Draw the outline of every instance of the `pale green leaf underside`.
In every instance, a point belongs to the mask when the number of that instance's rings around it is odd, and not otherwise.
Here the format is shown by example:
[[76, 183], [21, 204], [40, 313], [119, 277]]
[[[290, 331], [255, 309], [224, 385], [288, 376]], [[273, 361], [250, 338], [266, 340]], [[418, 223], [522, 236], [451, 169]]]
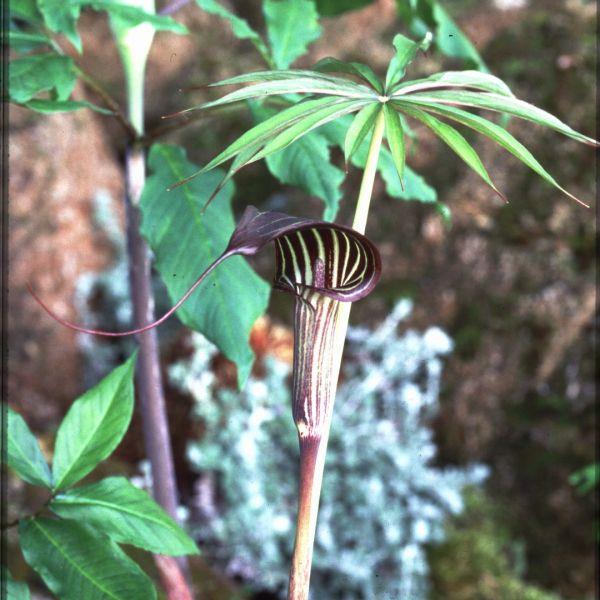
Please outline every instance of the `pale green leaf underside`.
[[1, 568], [6, 569], [7, 581], [7, 593], [6, 600], [30, 600], [31, 597], [29, 589], [26, 583], [24, 582], [14, 580], [8, 571], [5, 566]]
[[379, 93], [383, 93], [383, 85], [371, 68], [363, 64], [355, 62], [344, 62], [332, 57], [327, 57], [322, 59], [313, 66], [313, 70], [320, 72], [344, 73], [358, 77], [364, 81]]
[[188, 536], [146, 492], [137, 488], [124, 477], [111, 477], [93, 484], [73, 489], [57, 496], [50, 504], [50, 509], [63, 518], [84, 522], [117, 542], [133, 545], [154, 553], [177, 556], [187, 554], [197, 554], [198, 550], [195, 544]]
[[156, 590], [147, 575], [111, 540], [94, 532], [91, 528], [83, 524], [68, 520], [57, 520], [39, 517], [21, 520], [19, 528], [20, 543], [26, 561], [42, 578], [50, 590], [61, 600], [150, 600], [156, 599]]
[[9, 407], [8, 412], [7, 437], [7, 455], [8, 465], [25, 481], [31, 484], [48, 488], [52, 488], [52, 475], [36, 439], [29, 429], [23, 418]]
[[314, 2], [310, 0], [263, 0], [263, 10], [266, 22], [268, 39], [271, 47], [273, 60], [276, 67], [286, 69], [298, 58], [305, 53], [309, 44], [316, 40], [320, 36], [321, 30], [318, 20], [318, 14]]
[[500, 79], [490, 74], [472, 70], [466, 70], [462, 71], [449, 71], [437, 73], [423, 79], [417, 80], [413, 80], [401, 83], [394, 87], [391, 98], [400, 98], [405, 94], [412, 92], [443, 87], [456, 87], [471, 88], [510, 97], [514, 97], [513, 93], [507, 85]]
[[[200, 175], [187, 184], [166, 192], [168, 187], [198, 171], [197, 166], [189, 162], [182, 147], [157, 144], [151, 148], [148, 161], [151, 174], [147, 181], [141, 198], [142, 232], [152, 248], [156, 259], [155, 266], [167, 288], [172, 302], [178, 300], [200, 274], [221, 255], [235, 226], [231, 206], [233, 186], [225, 187], [203, 213], [202, 209], [223, 177], [222, 172], [211, 172]], [[238, 367], [238, 382], [242, 385], [248, 376], [254, 357], [248, 341], [251, 328], [256, 320], [266, 309], [270, 287], [253, 271], [241, 256], [231, 258], [213, 272], [177, 313], [183, 323], [206, 336]]]
[[75, 483], [90, 472], [99, 462], [107, 458], [118, 445], [126, 432], [132, 415], [134, 400], [133, 379], [136, 353], [127, 362], [115, 369], [95, 386], [74, 402], [61, 424], [57, 434], [53, 464], [54, 489], [63, 489]]

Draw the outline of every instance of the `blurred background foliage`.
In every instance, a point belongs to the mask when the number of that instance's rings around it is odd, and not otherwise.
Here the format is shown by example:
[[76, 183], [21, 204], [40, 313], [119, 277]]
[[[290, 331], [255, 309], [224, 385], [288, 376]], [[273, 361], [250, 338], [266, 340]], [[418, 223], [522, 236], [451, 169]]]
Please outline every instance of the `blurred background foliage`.
[[[388, 196], [383, 180], [377, 181], [368, 232], [383, 252], [384, 273], [376, 294], [353, 308], [353, 322], [374, 329], [393, 309], [399, 296], [412, 299], [413, 310], [399, 327], [424, 332], [435, 325], [445, 330], [455, 348], [445, 358], [436, 410], [419, 423], [438, 451], [426, 464], [433, 471], [453, 469], [466, 473], [469, 465], [485, 464], [490, 473], [483, 483], [466, 489], [462, 511], [446, 511], [438, 543], [422, 544], [431, 598], [585, 599], [594, 597], [597, 526], [595, 519], [595, 376], [593, 339], [596, 321], [594, 218], [494, 146], [476, 138], [473, 143], [511, 203], [504, 205], [422, 128], [415, 128], [420, 142], [409, 162], [452, 212], [452, 228], [446, 227], [431, 203], [404, 202]], [[89, 342], [43, 318], [26, 294], [24, 282], [31, 281], [62, 314], [77, 319], [71, 305], [101, 315], [103, 327], [125, 322], [122, 253], [115, 231], [120, 223], [122, 132], [110, 119], [87, 111], [43, 117], [11, 107], [10, 252], [10, 398], [48, 448], [67, 405], [110, 365], [124, 359], [130, 348], [116, 341]], [[504, 79], [518, 96], [552, 112], [578, 130], [593, 136], [596, 105], [596, 5], [582, 0], [455, 0], [440, 4], [469, 39], [490, 71]], [[180, 89], [265, 67], [250, 41], [237, 40], [226, 22], [189, 4], [175, 15], [192, 33], [187, 36], [160, 34], [152, 51], [148, 72], [148, 125], [160, 125], [161, 116], [213, 97], [204, 89], [180, 93]], [[417, 33], [431, 14], [426, 1], [419, 2], [423, 19], [408, 19], [392, 0], [355, 1], [345, 14], [321, 19], [322, 34], [296, 65], [309, 66], [326, 55], [365, 62], [381, 73], [391, 56], [391, 39], [396, 32]], [[595, 156], [589, 149], [534, 126], [513, 122], [511, 128], [554, 175], [578, 196], [591, 201], [595, 180]], [[210, 442], [191, 395], [173, 384], [167, 392], [183, 506], [192, 511], [203, 481], [189, 457], [189, 447]], [[238, 215], [247, 203], [314, 217], [321, 215], [323, 202], [276, 180], [262, 162], [238, 174], [233, 204]], [[167, 132], [163, 141], [182, 144], [195, 164], [203, 164], [251, 122], [248, 112], [239, 111], [222, 118], [203, 118]], [[122, 101], [122, 75], [104, 15], [85, 11], [79, 25], [84, 51], [81, 63]], [[258, 357], [252, 377], [263, 381], [274, 360], [290, 361], [289, 299], [273, 296], [267, 320], [256, 325], [250, 342]], [[202, 597], [225, 600], [250, 594], [237, 578], [225, 574], [227, 561], [212, 561], [209, 554], [192, 563]], [[143, 452], [138, 416], [106, 473], [138, 475]], [[163, 367], [190, 360], [195, 348], [189, 334], [175, 322], [162, 329]], [[450, 51], [431, 51], [414, 64], [411, 78], [448, 68], [473, 66]], [[216, 393], [234, 403], [235, 370], [220, 356], [209, 358]], [[342, 187], [339, 222], [349, 222], [360, 173], [351, 167]], [[10, 478], [11, 510], [17, 515], [37, 507], [40, 499]], [[263, 28], [260, 1], [233, 0], [226, 4], [259, 31]], [[22, 578], [27, 572], [16, 550], [11, 554], [13, 576]], [[82, 84], [76, 84], [75, 99], [98, 101]], [[260, 274], [269, 275], [270, 257], [253, 261]], [[342, 155], [333, 149], [333, 162], [343, 171]], [[325, 15], [336, 3], [318, 2]], [[168, 301], [157, 281], [159, 303]], [[95, 274], [114, 268], [98, 283]], [[106, 213], [116, 222], [106, 226]]]

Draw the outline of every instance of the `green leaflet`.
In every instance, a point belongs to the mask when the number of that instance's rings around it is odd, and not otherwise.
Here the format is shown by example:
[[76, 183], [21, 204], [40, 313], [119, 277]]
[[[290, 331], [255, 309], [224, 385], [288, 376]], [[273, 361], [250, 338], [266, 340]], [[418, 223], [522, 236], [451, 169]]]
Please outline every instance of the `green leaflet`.
[[321, 30], [318, 20], [318, 14], [313, 0], [263, 0], [263, 10], [267, 27], [267, 35], [271, 46], [273, 61], [277, 68], [286, 69], [299, 57], [305, 53], [308, 45], [320, 37]]
[[402, 186], [403, 186], [403, 177], [405, 168], [406, 154], [404, 138], [404, 134], [398, 113], [387, 103], [383, 107], [385, 122], [385, 133], [394, 163]]
[[52, 476], [47, 463], [41, 452], [38, 442], [20, 415], [8, 407], [7, 442], [7, 455], [8, 465], [25, 481], [31, 484], [48, 488], [52, 488]]
[[396, 0], [397, 9], [402, 19], [410, 28], [412, 34], [419, 37], [424, 35], [428, 30], [433, 31], [434, 35], [433, 41], [437, 49], [445, 55], [462, 59], [470, 63], [473, 67], [483, 71], [487, 71], [485, 64], [474, 46], [456, 24], [449, 14], [442, 6], [438, 0]]
[[88, 101], [74, 101], [68, 100], [58, 101], [42, 99], [34, 99], [24, 104], [24, 106], [34, 111], [44, 114], [51, 114], [59, 112], [69, 112], [85, 108], [87, 108], [104, 115], [113, 115], [112, 111], [98, 106]]
[[134, 402], [133, 379], [136, 353], [127, 362], [115, 369], [95, 386], [86, 392], [71, 406], [59, 428], [56, 439], [53, 466], [54, 489], [59, 490], [70, 486], [86, 475], [101, 461], [107, 458], [118, 445], [126, 432], [132, 415]]
[[38, 25], [42, 22], [43, 18], [39, 11], [35, 0], [11, 0], [9, 4], [9, 17], [17, 17], [31, 24]]
[[[369, 87], [341, 77], [328, 75], [320, 71], [300, 69], [277, 69], [279, 70], [261, 71], [257, 71], [232, 77], [210, 84], [209, 87], [213, 87], [243, 83], [260, 81], [264, 82], [269, 81], [276, 81], [295, 80], [299, 79], [306, 80], [310, 80], [311, 84], [317, 85], [321, 82], [335, 85], [338, 90], [343, 89], [349, 92], [360, 92], [365, 93], [375, 99], [376, 97], [371, 88]], [[362, 67], [369, 68], [357, 63], [350, 63]], [[334, 60], [336, 59], [323, 59], [325, 61]]]
[[375, 94], [367, 89], [363, 91], [349, 81], [346, 86], [326, 81], [322, 78], [305, 77], [301, 76], [286, 80], [270, 81], [254, 84], [227, 94], [217, 100], [209, 102], [187, 109], [181, 113], [197, 109], [204, 109], [255, 98], [264, 98], [271, 95], [294, 94], [298, 93], [307, 94], [314, 94], [344, 97], [348, 99], [359, 99], [372, 100], [376, 98]]
[[320, 110], [299, 120], [285, 129], [266, 144], [262, 150], [252, 158], [252, 162], [260, 159], [286, 147], [310, 131], [319, 127], [342, 116], [360, 109], [365, 105], [365, 101], [344, 101], [342, 103], [327, 107]]
[[418, 43], [398, 33], [394, 38], [393, 42], [396, 52], [389, 64], [386, 76], [385, 87], [386, 92], [389, 94], [394, 85], [404, 77], [407, 67], [414, 59], [419, 50], [426, 50], [430, 43], [431, 39], [430, 35], [426, 35], [422, 41]]
[[402, 102], [409, 102], [425, 106], [432, 104], [436, 105], [443, 104], [469, 106], [500, 112], [521, 118], [552, 129], [576, 140], [591, 145], [598, 146], [597, 141], [576, 131], [548, 112], [524, 101], [518, 99], [490, 93], [479, 93], [467, 91], [449, 91], [443, 90], [423, 93], [408, 94], [402, 97]]
[[506, 130], [498, 125], [477, 115], [472, 114], [466, 111], [454, 107], [441, 105], [435, 106], [431, 105], [426, 107], [428, 111], [449, 118], [462, 124], [488, 137], [506, 149], [548, 182], [579, 203], [584, 203], [557, 183], [555, 179], [548, 173], [527, 148]]
[[402, 110], [410, 116], [421, 121], [435, 133], [439, 137], [500, 196], [506, 201], [506, 197], [496, 188], [479, 157], [473, 148], [457, 130], [427, 113], [419, 109], [407, 106], [402, 106]]
[[260, 148], [268, 140], [299, 120], [311, 115], [327, 107], [339, 105], [342, 99], [333, 99], [326, 97], [299, 103], [292, 106], [275, 114], [265, 110], [262, 115], [272, 114], [272, 116], [256, 125], [245, 133], [207, 164], [201, 171], [207, 171], [225, 162], [240, 152], [256, 145]]
[[332, 57], [326, 57], [317, 62], [313, 67], [314, 71], [325, 72], [333, 72], [350, 74], [362, 79], [372, 87], [379, 93], [383, 94], [383, 84], [369, 66], [356, 62], [344, 62]]
[[347, 131], [344, 141], [344, 148], [345, 162], [347, 164], [364, 140], [366, 136], [373, 127], [378, 114], [381, 109], [379, 103], [367, 105], [358, 112]]
[[83, 524], [68, 520], [58, 520], [39, 517], [30, 519], [23, 519], [19, 526], [19, 536], [22, 550], [26, 561], [42, 578], [50, 590], [62, 600], [155, 600], [156, 591], [150, 579], [116, 544], [107, 538], [96, 533], [89, 527]]
[[21, 104], [26, 103], [40, 93], [46, 91], [54, 92], [57, 100], [62, 101], [69, 97], [75, 85], [76, 77], [72, 59], [70, 57], [62, 56], [52, 53], [45, 53], [21, 58], [11, 61], [9, 72], [9, 91], [11, 100]]
[[[437, 195], [435, 189], [428, 185], [422, 177], [406, 166], [404, 176], [404, 191], [402, 187], [391, 154], [386, 148], [382, 147], [379, 155], [378, 170], [386, 183], [386, 192], [393, 197], [405, 200], [414, 200], [429, 203], [437, 202]], [[346, 132], [351, 123], [351, 117], [344, 117], [323, 127], [320, 133], [328, 139], [329, 143], [343, 148]], [[366, 136], [362, 144], [353, 155], [351, 160], [352, 164], [359, 168], [364, 168], [368, 152], [369, 140]]]
[[[198, 171], [197, 167], [188, 161], [184, 150], [176, 146], [156, 144], [150, 150], [148, 161], [151, 174], [147, 180], [141, 197], [142, 233], [149, 243], [156, 257], [155, 265], [173, 301], [178, 299], [202, 271], [218, 257], [225, 247], [234, 228], [233, 215], [231, 209], [232, 185], [226, 186], [215, 201], [202, 213], [203, 207], [222, 178], [222, 172], [211, 172], [200, 175], [189, 183], [166, 192], [170, 185]], [[177, 313], [183, 323], [204, 335], [219, 347], [225, 356], [237, 364], [239, 386], [243, 385], [250, 371], [254, 357], [248, 342], [250, 330], [255, 321], [266, 309], [270, 287], [254, 273], [242, 257], [233, 257], [211, 274], [199, 289]]]
[[57, 496], [48, 507], [60, 517], [85, 523], [117, 542], [133, 545], [154, 553], [172, 555], [197, 554], [198, 550], [195, 544], [179, 526], [146, 492], [137, 488], [124, 477], [109, 477], [97, 483], [69, 490]]
[[80, 37], [76, 27], [80, 15], [81, 5], [77, 2], [73, 2], [62, 0], [37, 0], [37, 5], [43, 16], [46, 26], [55, 33], [63, 34], [73, 45], [80, 54], [82, 51], [82, 45]]
[[28, 52], [41, 46], [50, 44], [50, 40], [46, 36], [38, 34], [29, 33], [11, 29], [8, 32], [8, 39], [11, 50], [15, 50], [19, 52]]
[[462, 87], [478, 89], [482, 91], [494, 93], [505, 96], [514, 97], [514, 96], [507, 84], [500, 79], [488, 73], [483, 73], [479, 71], [466, 70], [464, 71], [452, 71], [442, 72], [435, 74], [423, 79], [404, 82], [395, 86], [391, 97], [395, 99], [401, 99], [404, 94], [435, 88], [444, 87]]
[[269, 51], [265, 43], [260, 35], [250, 27], [247, 21], [232, 13], [215, 0], [196, 0], [199, 7], [208, 13], [213, 14], [225, 19], [230, 23], [232, 31], [238, 39], [249, 39], [269, 65], [272, 63]]

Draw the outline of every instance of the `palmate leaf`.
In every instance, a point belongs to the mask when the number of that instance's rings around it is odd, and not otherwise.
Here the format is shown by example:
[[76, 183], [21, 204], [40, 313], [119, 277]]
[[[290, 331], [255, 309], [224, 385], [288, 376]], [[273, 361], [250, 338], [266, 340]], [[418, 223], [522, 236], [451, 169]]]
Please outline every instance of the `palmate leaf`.
[[491, 179], [484, 165], [476, 152], [463, 136], [455, 129], [449, 125], [437, 119], [426, 112], [415, 107], [404, 106], [403, 111], [410, 116], [422, 122], [434, 132], [439, 137], [470, 167], [499, 195], [506, 201], [506, 197], [499, 191]]
[[56, 496], [48, 507], [62, 518], [84, 522], [113, 540], [120, 543], [130, 544], [155, 553], [175, 556], [199, 553], [196, 545], [172, 518], [144, 491], [136, 487], [123, 477], [109, 477], [97, 483], [69, 490]]
[[7, 453], [8, 465], [25, 481], [31, 484], [48, 488], [52, 488], [52, 476], [47, 463], [41, 452], [38, 442], [21, 416], [9, 407], [8, 412], [7, 437]]
[[42, 578], [50, 590], [61, 600], [151, 600], [156, 599], [156, 591], [150, 579], [113, 541], [95, 532], [87, 525], [70, 520], [58, 520], [41, 517], [22, 519], [19, 525], [19, 536], [22, 550], [26, 561]]
[[[150, 150], [148, 161], [151, 174], [147, 180], [141, 197], [142, 233], [148, 241], [156, 259], [155, 265], [173, 301], [178, 299], [200, 272], [217, 259], [226, 245], [234, 226], [231, 204], [233, 186], [224, 187], [217, 200], [202, 213], [202, 209], [222, 178], [222, 173], [214, 172], [201, 175], [186, 186], [178, 187], [165, 195], [165, 189], [172, 183], [197, 172], [197, 167], [188, 161], [183, 148], [156, 143]], [[236, 363], [238, 370], [238, 382], [242, 387], [249, 374], [255, 356], [248, 343], [250, 330], [258, 317], [264, 313], [268, 301], [269, 287], [249, 266], [241, 257], [236, 257], [210, 275], [206, 284], [177, 314], [184, 324], [201, 333], [214, 343], [226, 357]]]
[[126, 432], [132, 415], [134, 402], [133, 379], [136, 353], [127, 362], [115, 369], [95, 386], [89, 390], [74, 402], [61, 424], [57, 433], [53, 465], [53, 488], [58, 491], [75, 483], [90, 472], [99, 462], [107, 458], [118, 445]]
[[267, 29], [267, 35], [270, 43], [274, 65], [278, 68], [286, 69], [299, 57], [305, 53], [308, 45], [320, 37], [321, 30], [318, 20], [318, 14], [313, 0], [263, 0], [263, 8]]

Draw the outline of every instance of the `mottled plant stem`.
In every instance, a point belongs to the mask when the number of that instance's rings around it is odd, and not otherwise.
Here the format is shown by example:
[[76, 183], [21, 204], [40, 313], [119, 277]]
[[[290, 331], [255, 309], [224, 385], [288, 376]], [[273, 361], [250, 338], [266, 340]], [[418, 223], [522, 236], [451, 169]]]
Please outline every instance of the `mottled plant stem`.
[[[293, 407], [294, 419], [299, 432], [300, 462], [297, 527], [288, 590], [288, 600], [308, 600], [312, 558], [325, 460], [334, 401], [349, 318], [351, 303], [328, 299], [316, 293], [309, 298], [316, 308], [312, 310], [300, 300], [296, 301], [293, 396]], [[361, 233], [365, 231], [369, 208], [384, 129], [383, 110], [379, 116], [374, 129], [357, 202], [353, 228]]]

